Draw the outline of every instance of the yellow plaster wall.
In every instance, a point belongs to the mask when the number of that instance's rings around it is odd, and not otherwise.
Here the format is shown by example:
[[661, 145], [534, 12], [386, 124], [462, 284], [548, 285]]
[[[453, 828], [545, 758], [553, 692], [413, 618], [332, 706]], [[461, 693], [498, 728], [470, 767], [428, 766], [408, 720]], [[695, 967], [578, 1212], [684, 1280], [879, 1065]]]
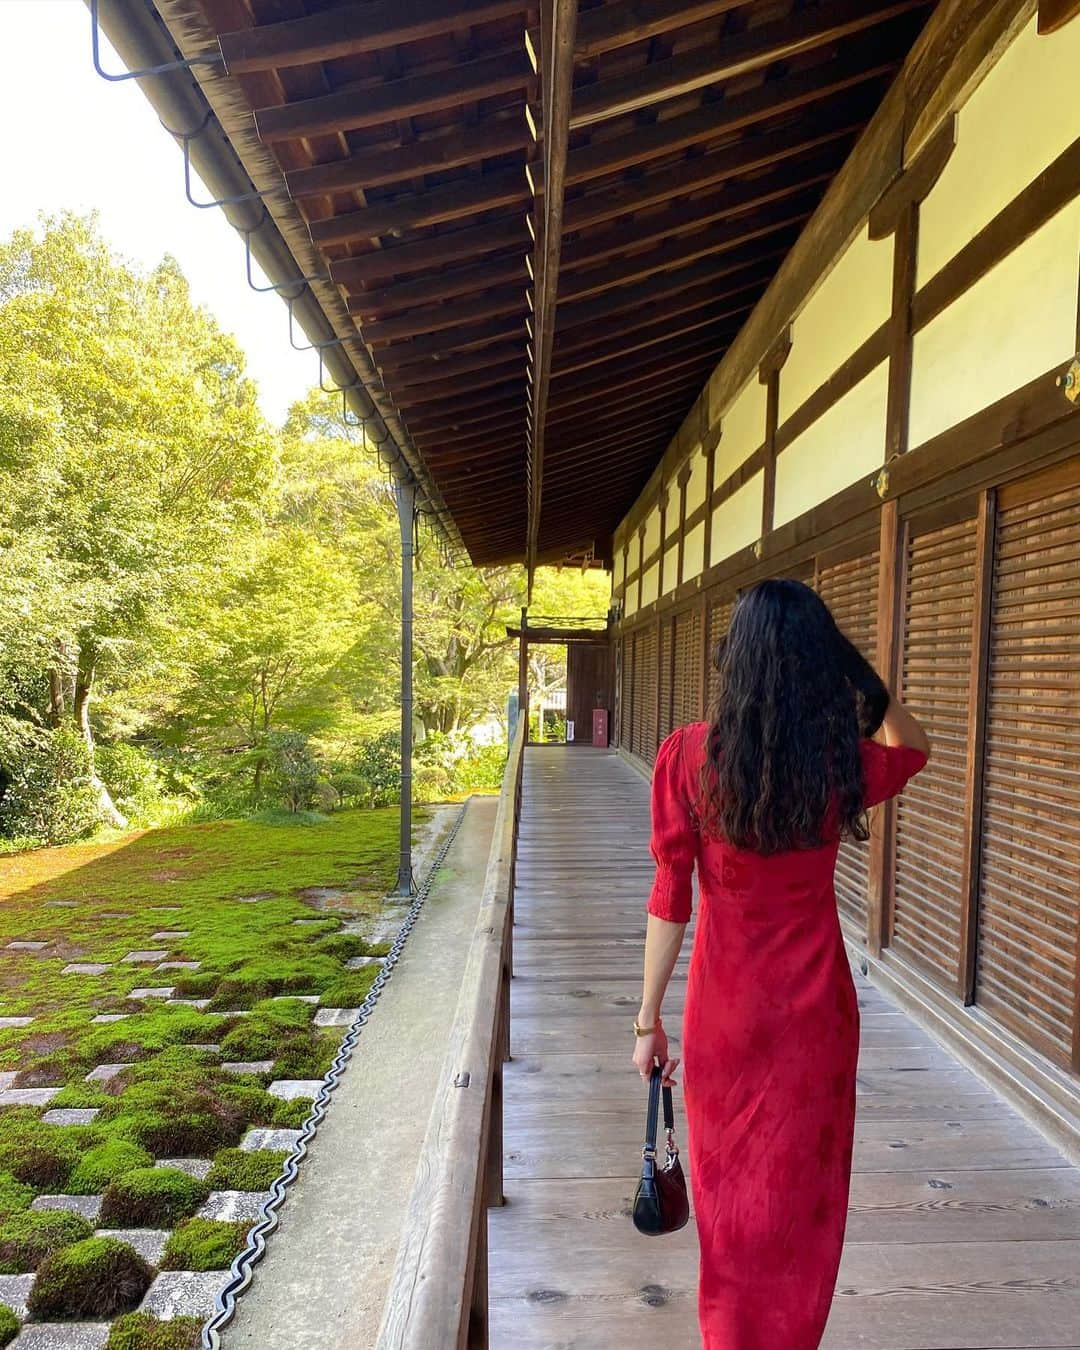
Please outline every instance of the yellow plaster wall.
[[663, 562], [663, 590], [664, 594], [675, 588], [678, 582], [678, 546], [677, 542], [665, 551]]
[[660, 514], [658, 506], [654, 506], [646, 518], [643, 552], [643, 558], [648, 559], [660, 543]]
[[640, 607], [644, 607], [656, 599], [658, 594], [658, 564], [654, 563], [643, 575], [641, 585]]
[[780, 525], [804, 512], [865, 475], [870, 476], [883, 464], [888, 378], [888, 362], [882, 362], [785, 449], [777, 458], [774, 515], [774, 525]]
[[703, 449], [699, 446], [693, 453], [690, 459], [691, 474], [686, 487], [686, 516], [690, 516], [692, 512], [703, 504], [705, 499], [706, 477], [706, 459]]
[[891, 307], [893, 240], [871, 241], [865, 226], [792, 323], [792, 348], [781, 371], [779, 386], [779, 419], [782, 424], [869, 336], [888, 319]]
[[766, 427], [766, 391], [755, 375], [737, 395], [721, 419], [722, 435], [715, 452], [714, 485], [718, 486], [764, 442]]
[[1069, 358], [1075, 350], [1080, 246], [1080, 198], [1040, 229], [914, 337], [909, 445], [913, 448]]
[[684, 581], [693, 579], [703, 571], [704, 557], [705, 524], [703, 521], [686, 533], [684, 544], [683, 571]]
[[714, 510], [711, 525], [710, 559], [714, 565], [760, 537], [764, 476], [760, 471]]
[[1080, 135], [1080, 21], [1069, 22], [1055, 34], [1038, 36], [1034, 17], [993, 66], [959, 112], [956, 147], [934, 189], [923, 202], [920, 213], [917, 285], [922, 285]]

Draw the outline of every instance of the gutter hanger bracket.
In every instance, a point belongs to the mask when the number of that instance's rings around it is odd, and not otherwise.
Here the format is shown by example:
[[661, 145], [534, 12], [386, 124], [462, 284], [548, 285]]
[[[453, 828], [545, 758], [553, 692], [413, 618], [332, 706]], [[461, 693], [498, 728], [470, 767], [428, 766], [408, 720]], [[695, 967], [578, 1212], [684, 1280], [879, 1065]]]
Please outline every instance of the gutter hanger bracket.
[[99, 0], [89, 0], [92, 34], [93, 65], [98, 75], [107, 81], [117, 83], [166, 73], [175, 70], [189, 69], [199, 65], [224, 65], [224, 59], [221, 53], [209, 53], [191, 58], [178, 60], [119, 74], [112, 74], [103, 69], [100, 58]]

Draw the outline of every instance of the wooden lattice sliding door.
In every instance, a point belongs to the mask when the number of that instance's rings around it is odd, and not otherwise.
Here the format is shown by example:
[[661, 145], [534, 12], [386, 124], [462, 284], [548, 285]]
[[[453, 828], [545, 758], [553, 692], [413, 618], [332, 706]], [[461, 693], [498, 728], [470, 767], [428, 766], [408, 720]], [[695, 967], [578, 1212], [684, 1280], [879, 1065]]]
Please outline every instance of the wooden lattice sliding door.
[[948, 991], [955, 992], [959, 979], [963, 870], [966, 830], [966, 766], [970, 727], [969, 688], [972, 655], [976, 533], [975, 515], [951, 513], [949, 522], [908, 526], [900, 697], [926, 727], [933, 750], [930, 764], [910, 782], [898, 801], [890, 944]]
[[650, 625], [637, 633], [636, 669], [635, 673], [637, 682], [640, 687], [640, 699], [635, 699], [634, 753], [650, 764], [654, 761], [657, 744], [657, 688], [658, 666], [657, 633], [655, 625]]
[[980, 1006], [1054, 1061], [1080, 1069], [1076, 1024], [1080, 909], [1080, 459], [1040, 476], [1002, 488], [998, 494], [991, 608], [975, 997]]
[[659, 688], [658, 723], [658, 740], [663, 741], [673, 728], [673, 699], [675, 640], [675, 620], [669, 618], [661, 621], [660, 628], [659, 666], [658, 670]]
[[[817, 589], [845, 634], [872, 663], [876, 659], [879, 553], [876, 546], [869, 546], [854, 556], [838, 562], [822, 561], [817, 570]], [[835, 875], [835, 887], [839, 911], [861, 938], [866, 937], [869, 876], [869, 843], [846, 839], [840, 846]], [[880, 828], [880, 823], [872, 817], [870, 826]]]
[[705, 708], [706, 717], [717, 692], [717, 678], [715, 668], [715, 654], [718, 645], [727, 632], [735, 602], [734, 596], [722, 599], [713, 598], [708, 605], [707, 619], [708, 623], [708, 683], [706, 691]]
[[673, 688], [673, 722], [676, 727], [700, 720], [701, 689], [703, 674], [701, 655], [703, 610], [696, 606], [679, 614], [675, 621]]

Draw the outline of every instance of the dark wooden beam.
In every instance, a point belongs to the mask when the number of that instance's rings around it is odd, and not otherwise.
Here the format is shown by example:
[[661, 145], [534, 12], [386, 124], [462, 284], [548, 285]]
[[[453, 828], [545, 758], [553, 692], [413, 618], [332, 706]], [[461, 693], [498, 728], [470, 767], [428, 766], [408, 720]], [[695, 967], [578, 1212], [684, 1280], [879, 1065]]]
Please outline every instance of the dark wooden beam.
[[869, 215], [868, 232], [870, 240], [880, 240], [886, 238], [898, 228], [901, 219], [909, 207], [923, 201], [938, 180], [956, 146], [957, 117], [954, 112], [942, 125], [899, 176], [885, 191]]
[[710, 46], [656, 62], [643, 69], [581, 88], [576, 94], [572, 123], [574, 129], [632, 112], [765, 67], [835, 41], [913, 9], [926, 7], [930, 0], [897, 0], [869, 9], [864, 0], [835, 0], [828, 4], [779, 19], [731, 36]]
[[481, 292], [517, 281], [521, 294], [530, 281], [524, 253], [460, 268], [448, 269], [408, 282], [399, 282], [377, 290], [355, 292], [348, 300], [350, 313], [379, 318], [418, 306], [434, 306], [447, 300], [463, 296], [474, 296]]
[[528, 309], [524, 283], [490, 290], [470, 300], [458, 300], [453, 304], [422, 306], [411, 309], [400, 315], [380, 320], [373, 320], [362, 325], [362, 335], [368, 346], [377, 346], [427, 333], [433, 333], [506, 315], [518, 315], [523, 319]]
[[375, 51], [455, 31], [461, 28], [524, 13], [527, 7], [521, 0], [371, 0], [367, 3], [340, 5], [322, 12], [222, 34], [217, 39], [228, 72], [233, 75], [272, 70]]
[[610, 188], [580, 196], [567, 204], [564, 227], [569, 231], [578, 231], [653, 205], [661, 205], [737, 177], [786, 161], [859, 131], [872, 109], [863, 94], [858, 94], [830, 109], [827, 116], [748, 137], [730, 146], [637, 178], [616, 190]]
[[498, 318], [458, 330], [451, 329], [426, 337], [418, 337], [404, 340], [386, 349], [386, 354], [379, 358], [380, 369], [391, 370], [397, 365], [406, 364], [429, 357], [435, 353], [463, 352], [505, 342], [519, 336], [524, 337], [526, 331], [524, 319], [512, 316], [508, 318]]
[[500, 207], [526, 203], [530, 195], [523, 169], [513, 168], [490, 173], [474, 179], [468, 178], [419, 194], [402, 194], [388, 201], [381, 201], [354, 211], [340, 213], [309, 223], [310, 236], [317, 244], [344, 243], [376, 238], [392, 232], [398, 233], [444, 223]]
[[393, 385], [396, 392], [414, 389], [420, 392], [433, 383], [449, 383], [476, 373], [501, 368], [517, 362], [524, 371], [526, 356], [526, 345], [523, 337], [520, 342], [511, 342], [498, 347], [485, 349], [462, 357], [442, 359], [429, 358], [423, 362], [398, 368], [394, 374]]
[[1038, 11], [1037, 30], [1040, 35], [1053, 33], [1080, 14], [1080, 0], [1039, 0]]
[[428, 72], [361, 88], [352, 88], [277, 106], [257, 108], [253, 114], [258, 135], [265, 143], [336, 133], [374, 126], [404, 118], [456, 107], [475, 100], [527, 88], [533, 76], [524, 52], [503, 54], [453, 66], [441, 72]]
[[471, 260], [488, 253], [519, 249], [523, 253], [528, 246], [529, 237], [523, 216], [515, 214], [479, 225], [465, 227], [403, 244], [385, 243], [382, 248], [352, 257], [331, 260], [329, 267], [334, 281], [343, 285], [372, 284], [396, 276], [427, 270], [465, 259]]
[[670, 310], [655, 310], [656, 317], [680, 312], [680, 308], [708, 304], [746, 294], [767, 284], [773, 269], [765, 262], [755, 260], [752, 264], [740, 263], [736, 281], [731, 280], [720, 289], [716, 287], [718, 268], [707, 259], [667, 274], [661, 274], [639, 284], [567, 305], [559, 325], [560, 335], [576, 327], [609, 319], [615, 315], [644, 308], [653, 309], [667, 300], [673, 300]]
[[787, 326], [769, 348], [762, 360], [758, 374], [759, 381], [766, 386], [766, 424], [761, 535], [767, 535], [773, 528], [774, 516], [776, 459], [776, 438], [778, 426], [779, 394], [781, 371], [790, 353], [792, 344], [790, 326]]
[[408, 144], [393, 144], [356, 152], [343, 159], [285, 171], [286, 185], [294, 198], [360, 189], [364, 190], [447, 170], [525, 149], [531, 139], [520, 115], [513, 113], [458, 130], [436, 135]]
[[[575, 184], [616, 172], [698, 145], [707, 145], [753, 125], [818, 102], [894, 71], [898, 62], [882, 58], [880, 45], [861, 42], [844, 51], [841, 57], [810, 69], [764, 82], [759, 86], [678, 116], [634, 128], [626, 134], [585, 144], [568, 154], [567, 184]], [[543, 181], [540, 165], [530, 167]]]
[[[681, 4], [675, 10], [669, 0], [634, 0], [634, 2], [599, 7], [580, 15], [574, 53], [575, 61], [585, 61], [606, 52], [669, 32], [674, 29], [718, 17], [740, 5], [745, 0], [702, 0]], [[538, 53], [540, 49], [540, 29], [534, 26], [526, 32], [529, 52]]]
[[532, 420], [528, 473], [528, 523], [526, 547], [528, 594], [531, 599], [542, 511], [545, 430], [547, 418], [547, 402], [558, 299], [560, 258], [564, 227], [564, 198], [567, 151], [573, 89], [574, 55], [578, 14], [577, 0], [541, 0], [542, 41], [540, 53], [541, 87], [543, 103], [545, 189], [539, 201], [537, 236], [534, 263], [536, 320], [532, 348]]

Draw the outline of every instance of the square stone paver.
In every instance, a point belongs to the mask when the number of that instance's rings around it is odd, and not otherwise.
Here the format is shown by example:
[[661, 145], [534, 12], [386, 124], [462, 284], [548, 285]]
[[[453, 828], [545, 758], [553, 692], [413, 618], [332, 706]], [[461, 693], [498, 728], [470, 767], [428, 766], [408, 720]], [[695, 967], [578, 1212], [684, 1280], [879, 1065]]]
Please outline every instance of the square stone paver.
[[107, 1024], [112, 1023], [129, 1018], [133, 1014], [98, 1014], [90, 1020], [95, 1024]]
[[60, 1108], [46, 1111], [41, 1118], [43, 1123], [62, 1125], [86, 1125], [92, 1122], [99, 1113], [99, 1108]]
[[267, 1090], [270, 1094], [283, 1099], [290, 1100], [301, 1098], [313, 1098], [317, 1095], [323, 1084], [321, 1080], [275, 1080], [268, 1085]]
[[153, 998], [170, 999], [175, 991], [175, 986], [160, 986], [156, 987], [136, 987], [127, 994], [128, 999], [144, 999]]
[[158, 1159], [155, 1163], [155, 1167], [170, 1167], [184, 1172], [197, 1179], [202, 1180], [209, 1174], [213, 1165], [211, 1160], [192, 1157]]
[[0, 1091], [4, 1091], [12, 1087], [17, 1076], [18, 1071], [0, 1071]]
[[228, 1018], [247, 1017], [252, 1015], [252, 1009], [242, 1010], [231, 1010], [219, 1012], [217, 1015], [223, 1018]]
[[202, 1051], [209, 1053], [220, 1053], [222, 1047], [217, 1043], [188, 1043], [186, 1048]]
[[22, 951], [39, 951], [44, 949], [50, 945], [47, 941], [37, 941], [17, 940], [7, 943], [5, 950]]
[[179, 969], [193, 971], [200, 969], [201, 965], [201, 961], [188, 961], [178, 960], [176, 961], [165, 961], [155, 967], [155, 972], [168, 970]]
[[179, 905], [154, 905], [147, 908], [153, 912], [177, 912], [181, 911], [183, 907]]
[[111, 1063], [99, 1065], [85, 1076], [84, 1082], [106, 1082], [114, 1078], [124, 1069], [133, 1066], [129, 1063]]
[[7, 1304], [21, 1319], [27, 1316], [27, 1299], [35, 1278], [34, 1273], [17, 1275], [0, 1275], [0, 1304]]
[[332, 921], [331, 916], [316, 918], [297, 918], [292, 921], [292, 925], [322, 925]]
[[321, 1008], [315, 1013], [314, 1024], [319, 1027], [347, 1027], [352, 1025], [358, 1015], [359, 1009], [353, 1008]]
[[385, 962], [385, 957], [370, 955], [361, 955], [349, 959], [346, 963], [346, 968], [352, 970], [362, 969], [362, 968], [373, 965], [381, 965]]
[[229, 1271], [194, 1272], [184, 1271], [165, 1271], [158, 1274], [139, 1306], [139, 1311], [149, 1313], [165, 1321], [182, 1316], [192, 1316], [202, 1319], [208, 1318], [213, 1312], [217, 1294], [231, 1278]]
[[26, 1323], [11, 1345], [12, 1350], [103, 1350], [109, 1339], [111, 1324], [107, 1322], [68, 1322], [46, 1323]]
[[87, 1196], [58, 1194], [56, 1195], [41, 1195], [34, 1198], [31, 1205], [31, 1209], [54, 1209], [75, 1212], [81, 1214], [91, 1222], [96, 1222], [101, 1209], [102, 1195]]
[[304, 1131], [298, 1129], [276, 1128], [254, 1128], [249, 1130], [242, 1140], [239, 1146], [242, 1151], [270, 1150], [275, 1151], [291, 1151]]
[[122, 958], [123, 962], [132, 963], [158, 962], [167, 957], [169, 953], [167, 949], [131, 951]]
[[270, 891], [265, 891], [236, 897], [238, 903], [255, 903], [275, 897], [276, 892]]
[[45, 907], [51, 907], [72, 908], [77, 907], [79, 902], [68, 900], [53, 900], [45, 902]]
[[145, 1228], [115, 1230], [97, 1229], [94, 1236], [117, 1239], [131, 1246], [151, 1265], [157, 1266], [160, 1262], [170, 1234], [170, 1230], [157, 1230]]
[[209, 1006], [211, 1000], [207, 998], [200, 999], [190, 998], [176, 998], [172, 997], [167, 999], [168, 1005], [179, 1006], [187, 1006], [194, 1007], [201, 1010]]
[[112, 963], [84, 963], [74, 962], [64, 967], [60, 973], [65, 974], [96, 975], [103, 974], [112, 968]]
[[4, 1016], [0, 1018], [0, 1027], [15, 1028], [28, 1025], [34, 1021], [33, 1016]]
[[61, 1090], [60, 1086], [54, 1087], [20, 1088], [12, 1087], [0, 1090], [0, 1106], [46, 1106]]
[[253, 1221], [258, 1218], [260, 1209], [269, 1194], [265, 1191], [249, 1192], [235, 1190], [211, 1191], [207, 1200], [197, 1212], [197, 1217], [228, 1222], [242, 1222]]
[[221, 1067], [224, 1071], [235, 1074], [264, 1074], [272, 1071], [274, 1060], [255, 1061], [222, 1062]]
[[169, 941], [184, 938], [191, 935], [192, 930], [162, 930], [151, 934], [151, 940], [158, 941]]
[[315, 1005], [319, 1003], [321, 995], [310, 995], [288, 994], [286, 995], [273, 996], [273, 1001], [281, 1001], [290, 1000], [303, 1002]]

